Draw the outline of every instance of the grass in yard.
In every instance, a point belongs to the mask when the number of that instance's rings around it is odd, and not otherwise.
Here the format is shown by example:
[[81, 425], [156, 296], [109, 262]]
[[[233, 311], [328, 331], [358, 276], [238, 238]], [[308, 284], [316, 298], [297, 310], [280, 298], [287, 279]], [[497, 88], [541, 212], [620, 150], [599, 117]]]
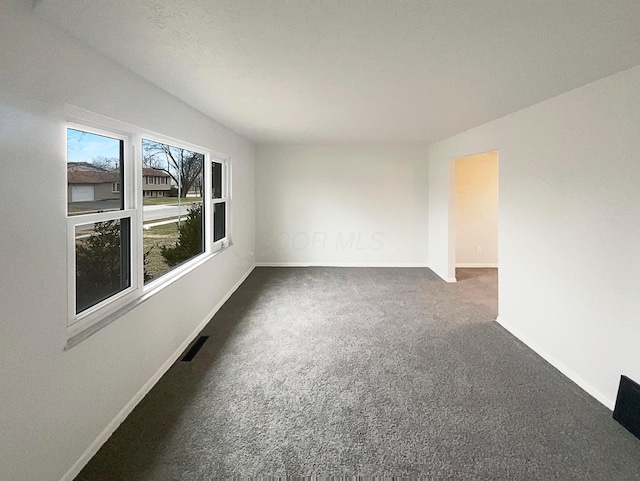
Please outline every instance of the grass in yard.
[[[177, 222], [177, 217], [175, 216], [170, 216], [172, 217], [167, 217], [163, 218], [144, 221], [144, 226], [146, 226], [150, 224], [172, 220], [176, 220]], [[186, 219], [186, 215], [182, 215], [182, 220]]]
[[97, 212], [96, 208], [92, 210], [82, 206], [76, 205], [69, 203], [68, 206], [68, 215], [75, 215], [93, 213]]
[[170, 267], [166, 263], [161, 254], [161, 248], [165, 246], [174, 246], [178, 238], [178, 233], [177, 222], [149, 228], [144, 230], [143, 242], [145, 255], [145, 276], [152, 280], [169, 271]]

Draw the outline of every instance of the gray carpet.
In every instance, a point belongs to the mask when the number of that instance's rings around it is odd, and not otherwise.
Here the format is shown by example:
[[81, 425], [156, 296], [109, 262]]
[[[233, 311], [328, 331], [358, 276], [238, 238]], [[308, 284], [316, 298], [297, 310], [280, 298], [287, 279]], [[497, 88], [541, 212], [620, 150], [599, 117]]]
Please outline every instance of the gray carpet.
[[611, 413], [494, 322], [497, 308], [497, 273], [494, 269], [460, 270], [458, 284], [445, 284], [427, 269], [363, 268], [257, 268], [202, 332], [211, 337], [191, 363], [177, 362], [152, 390], [76, 479], [82, 480], [204, 480], [237, 476], [396, 476], [438, 479], [572, 479], [617, 480], [640, 479], [640, 441], [611, 419]]

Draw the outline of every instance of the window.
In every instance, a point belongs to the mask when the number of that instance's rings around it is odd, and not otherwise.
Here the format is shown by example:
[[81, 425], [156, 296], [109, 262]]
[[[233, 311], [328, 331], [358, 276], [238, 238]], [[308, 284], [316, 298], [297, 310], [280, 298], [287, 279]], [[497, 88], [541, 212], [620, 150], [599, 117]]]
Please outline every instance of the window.
[[226, 224], [226, 210], [228, 199], [228, 188], [226, 179], [227, 169], [225, 161], [212, 160], [212, 193], [213, 215], [213, 239], [214, 243], [224, 241], [227, 237], [226, 233], [227, 229]]
[[130, 277], [129, 247], [130, 243], [130, 218], [121, 218], [75, 226], [75, 250], [76, 314], [84, 311], [131, 286]]
[[[69, 123], [67, 130], [67, 202], [69, 313], [68, 330], [70, 337], [68, 345], [74, 345], [84, 338], [86, 329], [96, 330], [118, 316], [122, 309], [161, 288], [199, 263], [196, 259], [203, 259], [228, 245], [228, 159], [203, 149], [139, 132], [113, 121], [108, 130]], [[97, 125], [100, 119], [89, 124]]]
[[[110, 195], [114, 193], [120, 194], [119, 187], [116, 192], [113, 186], [122, 182], [123, 172], [123, 156], [124, 140], [116, 137], [111, 137], [97, 133], [67, 128], [67, 189], [68, 193], [67, 214], [71, 216], [118, 210], [124, 209], [124, 199], [122, 195]], [[112, 186], [111, 192], [107, 189]]]
[[72, 301], [70, 305], [71, 320], [99, 305], [104, 301], [131, 288], [131, 240], [130, 229], [133, 213], [129, 201], [118, 188], [123, 184], [126, 165], [125, 154], [125, 139], [101, 132], [67, 128], [67, 184], [68, 196], [67, 211], [68, 217], [70, 271], [69, 276]]
[[[167, 197], [166, 202], [160, 203], [155, 200], [161, 197], [157, 191], [153, 204], [145, 203], [144, 208], [145, 227], [143, 231], [144, 267], [144, 279], [146, 284], [169, 272], [176, 267], [205, 252], [205, 236], [204, 173], [204, 165], [205, 154], [148, 139], [142, 139], [143, 170], [167, 173], [177, 187], [176, 198]], [[163, 218], [162, 223], [145, 222], [159, 215]], [[161, 179], [158, 175], [153, 179]]]

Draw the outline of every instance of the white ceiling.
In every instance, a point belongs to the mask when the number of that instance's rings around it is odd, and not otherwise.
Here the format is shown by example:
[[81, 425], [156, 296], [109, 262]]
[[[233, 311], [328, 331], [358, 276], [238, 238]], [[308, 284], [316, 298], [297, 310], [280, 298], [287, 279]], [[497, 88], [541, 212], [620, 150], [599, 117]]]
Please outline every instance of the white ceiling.
[[36, 10], [77, 38], [209, 116], [257, 142], [430, 142], [442, 139], [608, 75], [640, 64], [640, 0], [169, 0], [42, 0]]

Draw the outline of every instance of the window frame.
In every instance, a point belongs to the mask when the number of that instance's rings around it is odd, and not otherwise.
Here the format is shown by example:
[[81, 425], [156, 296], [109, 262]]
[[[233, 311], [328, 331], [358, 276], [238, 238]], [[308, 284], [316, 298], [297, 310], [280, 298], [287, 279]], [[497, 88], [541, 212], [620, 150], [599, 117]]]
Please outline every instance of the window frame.
[[[140, 147], [140, 156], [139, 161], [141, 170], [143, 168], [142, 149], [142, 144], [143, 140], [165, 144], [180, 149], [184, 149], [204, 155], [203, 166], [203, 179], [204, 183], [203, 196], [203, 203], [204, 209], [203, 218], [204, 222], [203, 231], [204, 236], [203, 243], [203, 252], [197, 255], [156, 278], [144, 284], [144, 266], [141, 261], [139, 268], [139, 275], [141, 276], [143, 285], [142, 289], [144, 293], [148, 293], [157, 289], [166, 283], [166, 278], [170, 278], [174, 275], [178, 275], [182, 272], [190, 269], [190, 265], [205, 256], [213, 253], [211, 246], [211, 241], [213, 234], [211, 231], [213, 227], [209, 219], [208, 213], [212, 207], [211, 203], [207, 203], [207, 199], [211, 196], [211, 181], [207, 182], [207, 175], [211, 176], [210, 169], [210, 163], [211, 150], [185, 142], [180, 141], [157, 134], [145, 133], [138, 136], [137, 142]], [[143, 226], [144, 222], [142, 219], [141, 223], [139, 243], [138, 245], [140, 252], [144, 252], [143, 241], [144, 243]], [[144, 211], [144, 199], [142, 199], [141, 218]]]
[[[75, 130], [114, 139], [123, 142], [122, 155], [120, 161], [121, 179], [120, 191], [122, 209], [104, 212], [84, 213], [70, 216], [68, 211], [69, 195], [67, 188], [66, 208], [67, 246], [68, 311], [67, 328], [70, 333], [82, 331], [105, 315], [109, 314], [132, 300], [137, 284], [136, 274], [133, 268], [133, 260], [136, 256], [133, 240], [133, 231], [136, 227], [135, 186], [130, 180], [132, 176], [132, 161], [133, 155], [130, 136], [110, 129], [109, 130], [75, 122], [67, 122], [65, 129], [65, 155], [68, 163], [67, 137], [69, 128]], [[77, 291], [76, 280], [76, 228], [83, 225], [122, 219], [129, 219], [129, 272], [130, 286], [114, 294], [79, 313], [76, 312], [76, 295]]]
[[[120, 192], [124, 208], [120, 210], [87, 214], [69, 215], [67, 197], [65, 207], [67, 235], [67, 280], [68, 292], [67, 343], [65, 349], [71, 348], [191, 271], [209, 260], [230, 245], [230, 189], [231, 183], [229, 157], [206, 147], [182, 141], [71, 106], [66, 105], [67, 121], [64, 125], [65, 147], [67, 146], [67, 128], [116, 139], [123, 142], [123, 152], [121, 166]], [[203, 174], [204, 178], [203, 202], [205, 211], [203, 252], [155, 279], [145, 285], [143, 260], [144, 190], [146, 183], [143, 173], [142, 138], [204, 154]], [[130, 286], [77, 314], [76, 309], [76, 244], [75, 235], [76, 225], [129, 218], [129, 270]], [[214, 244], [212, 185], [211, 175], [212, 161], [223, 163], [223, 186], [225, 197], [215, 201], [226, 201], [225, 237]], [[65, 148], [65, 166], [68, 163], [68, 150]], [[67, 187], [65, 197], [71, 196]]]
[[[230, 225], [230, 221], [231, 185], [231, 162], [228, 156], [218, 154], [211, 156], [209, 163], [209, 178], [211, 178], [213, 168], [212, 163], [218, 163], [222, 165], [221, 171], [222, 191], [221, 198], [213, 199], [213, 185], [210, 185], [209, 199], [211, 203], [210, 215], [209, 216], [211, 223], [211, 239], [212, 249], [215, 251], [221, 250], [231, 244]], [[217, 241], [214, 240], [214, 208], [217, 203], [225, 203], [225, 235]]]

